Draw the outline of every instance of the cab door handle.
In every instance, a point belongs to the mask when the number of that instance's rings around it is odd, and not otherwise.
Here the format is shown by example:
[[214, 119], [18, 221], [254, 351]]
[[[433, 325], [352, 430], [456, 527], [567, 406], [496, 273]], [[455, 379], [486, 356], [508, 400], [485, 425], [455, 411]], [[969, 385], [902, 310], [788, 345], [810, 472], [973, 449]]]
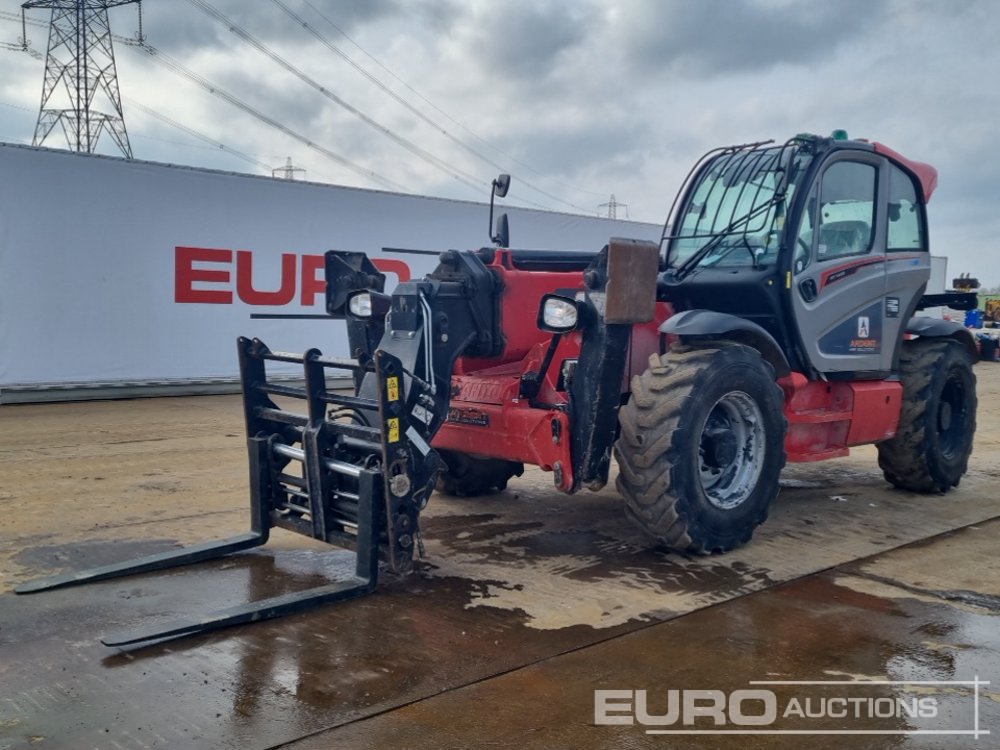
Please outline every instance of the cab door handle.
[[806, 279], [799, 283], [799, 290], [801, 295], [806, 302], [811, 302], [815, 300], [818, 295], [816, 283], [814, 279]]

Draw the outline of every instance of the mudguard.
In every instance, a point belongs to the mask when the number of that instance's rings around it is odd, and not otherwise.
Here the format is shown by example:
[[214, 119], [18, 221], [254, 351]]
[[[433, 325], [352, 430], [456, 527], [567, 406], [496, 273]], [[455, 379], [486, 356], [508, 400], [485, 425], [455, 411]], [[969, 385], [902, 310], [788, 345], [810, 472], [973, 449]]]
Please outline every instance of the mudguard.
[[974, 337], [970, 331], [962, 325], [956, 322], [931, 317], [917, 316], [910, 319], [905, 330], [907, 334], [931, 338], [941, 338], [948, 337], [956, 339], [963, 345], [974, 361], [978, 360], [979, 354], [977, 345]]
[[756, 348], [765, 360], [771, 364], [778, 378], [790, 374], [791, 368], [779, 344], [763, 327], [751, 321], [732, 315], [713, 311], [696, 309], [677, 313], [664, 322], [658, 329], [661, 333], [676, 335], [681, 338], [682, 342], [719, 339], [735, 341]]

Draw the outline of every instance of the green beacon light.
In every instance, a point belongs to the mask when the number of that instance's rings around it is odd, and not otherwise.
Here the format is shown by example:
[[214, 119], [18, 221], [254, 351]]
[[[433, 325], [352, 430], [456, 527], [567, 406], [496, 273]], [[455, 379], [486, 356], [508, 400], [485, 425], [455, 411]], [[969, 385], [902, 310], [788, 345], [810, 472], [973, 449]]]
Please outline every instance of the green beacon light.
[[847, 131], [843, 129], [834, 129], [831, 135], [832, 139], [838, 141], [845, 141], [849, 139]]

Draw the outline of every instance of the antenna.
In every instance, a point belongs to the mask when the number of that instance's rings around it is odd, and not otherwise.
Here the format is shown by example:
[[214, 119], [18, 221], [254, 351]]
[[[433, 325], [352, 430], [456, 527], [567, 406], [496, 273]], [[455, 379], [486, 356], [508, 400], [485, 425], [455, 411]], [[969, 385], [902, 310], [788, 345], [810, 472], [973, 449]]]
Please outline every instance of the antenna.
[[[51, 8], [50, 30], [40, 110], [33, 140], [33, 146], [41, 146], [57, 125], [61, 125], [71, 150], [83, 153], [94, 153], [102, 132], [107, 132], [127, 158], [133, 157], [124, 121], [108, 14], [108, 8], [135, 3], [139, 3], [139, 32], [136, 43], [142, 44], [141, 0], [30, 0], [22, 4], [22, 16], [27, 9]], [[94, 99], [99, 93], [113, 112], [103, 112], [94, 108]], [[56, 106], [61, 97], [65, 106]], [[65, 97], [56, 96], [61, 89]]]

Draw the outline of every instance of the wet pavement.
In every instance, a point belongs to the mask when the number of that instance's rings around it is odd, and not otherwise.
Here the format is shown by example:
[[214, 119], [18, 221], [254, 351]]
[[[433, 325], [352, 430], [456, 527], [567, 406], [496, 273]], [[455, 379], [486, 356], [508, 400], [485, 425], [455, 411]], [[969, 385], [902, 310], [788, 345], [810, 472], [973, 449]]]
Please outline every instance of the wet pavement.
[[[1000, 556], [996, 555], [1000, 521], [995, 521], [785, 584], [615, 638], [289, 745], [293, 749], [406, 747], [631, 748], [799, 747], [828, 748], [995, 748], [1000, 741]], [[893, 718], [803, 719], [795, 712], [760, 730], [923, 732], [970, 731], [976, 726], [989, 733], [978, 737], [957, 734], [809, 735], [669, 736], [645, 733], [656, 724], [595, 725], [595, 690], [645, 690], [650, 716], [667, 713], [670, 689], [734, 691], [753, 687], [773, 690], [780, 708], [798, 705], [817, 713], [821, 699], [856, 697], [864, 715], [870, 699], [900, 699], [908, 707], [920, 699], [919, 710], [936, 716]], [[777, 685], [775, 681], [851, 681], [851, 686]], [[925, 685], [912, 682], [990, 680], [993, 685]], [[691, 726], [703, 731], [716, 728], [710, 719], [699, 719]], [[974, 578], [982, 584], [975, 589], [951, 589]], [[907, 684], [874, 685], [875, 681]]]
[[[98, 635], [330, 582], [350, 571], [350, 555], [279, 530], [264, 549], [197, 566], [28, 596], [0, 593], [0, 748], [134, 748], [401, 747], [801, 747], [801, 736], [679, 736], [647, 735], [642, 726], [594, 726], [594, 690], [646, 690], [662, 712], [670, 689], [739, 689], [759, 680], [992, 680], [979, 701], [981, 726], [994, 729], [992, 736], [898, 735], [808, 738], [816, 747], [999, 747], [1000, 562], [1000, 498], [995, 490], [1000, 412], [982, 396], [984, 384], [1000, 387], [1000, 369], [980, 374], [981, 424], [969, 477], [948, 496], [920, 496], [891, 490], [882, 480], [870, 448], [826, 464], [791, 466], [783, 476], [783, 491], [752, 544], [723, 557], [691, 558], [653, 551], [624, 518], [614, 490], [568, 497], [551, 490], [551, 476], [532, 470], [503, 493], [482, 499], [434, 498], [424, 517], [428, 558], [406, 579], [384, 581], [373, 596], [269, 622], [127, 650], [103, 648]], [[245, 531], [245, 473], [238, 398], [204, 397], [111, 403], [4, 407], [0, 415], [0, 592], [37, 575], [91, 566]], [[891, 731], [971, 726], [973, 705], [967, 686], [869, 686], [870, 695], [934, 698], [940, 716], [896, 722]], [[779, 701], [795, 697], [792, 686], [775, 686]]]

